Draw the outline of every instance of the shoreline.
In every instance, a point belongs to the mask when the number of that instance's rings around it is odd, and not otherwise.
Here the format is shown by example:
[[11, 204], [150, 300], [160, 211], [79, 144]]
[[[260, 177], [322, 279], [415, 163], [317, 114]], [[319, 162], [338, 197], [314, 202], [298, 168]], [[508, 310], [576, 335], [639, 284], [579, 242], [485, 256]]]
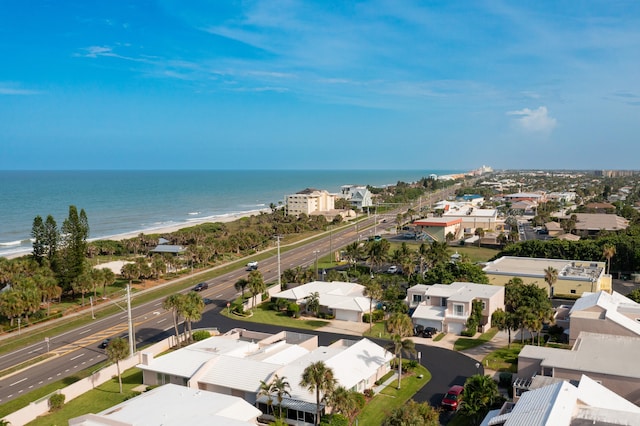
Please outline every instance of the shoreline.
[[[242, 218], [258, 215], [263, 212], [267, 213], [271, 211], [270, 207], [254, 210], [211, 217], [196, 219], [191, 219], [186, 222], [162, 226], [117, 234], [89, 239], [86, 241], [91, 242], [104, 240], [121, 241], [134, 238], [141, 234], [149, 235], [152, 234], [163, 234], [175, 232], [182, 229], [200, 225], [206, 223], [226, 223], [233, 222]], [[13, 259], [29, 255], [32, 251], [32, 247], [20, 251], [0, 256], [0, 258]]]

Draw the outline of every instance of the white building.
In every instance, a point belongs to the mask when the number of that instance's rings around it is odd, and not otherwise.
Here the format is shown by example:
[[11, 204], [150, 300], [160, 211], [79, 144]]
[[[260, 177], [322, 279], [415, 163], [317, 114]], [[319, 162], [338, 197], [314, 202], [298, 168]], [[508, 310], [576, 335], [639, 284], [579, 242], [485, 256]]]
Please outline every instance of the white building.
[[355, 208], [361, 210], [365, 207], [373, 206], [372, 195], [366, 186], [350, 185], [343, 185], [341, 188], [341, 193], [344, 198], [350, 201], [351, 205]]
[[421, 325], [425, 327], [432, 327], [439, 331], [459, 334], [465, 329], [467, 321], [472, 311], [472, 301], [477, 300], [482, 302], [482, 325], [483, 332], [490, 327], [492, 314], [499, 308], [504, 309], [504, 287], [462, 282], [455, 282], [448, 285], [438, 284], [430, 285], [418, 284], [408, 289], [407, 294], [409, 306], [415, 309], [412, 315], [413, 325]]
[[329, 212], [335, 210], [335, 195], [329, 193], [325, 190], [307, 188], [297, 193], [286, 196], [287, 211], [289, 215], [298, 215], [303, 213], [309, 215], [315, 213]]
[[200, 390], [172, 384], [167, 384], [143, 393], [97, 414], [88, 414], [69, 420], [69, 426], [121, 426], [154, 425], [172, 426], [195, 425], [254, 426], [258, 424], [257, 418], [262, 415], [261, 411], [249, 403], [238, 397]]
[[317, 292], [319, 296], [320, 310], [322, 312], [334, 315], [337, 320], [357, 322], [362, 322], [363, 314], [370, 312], [370, 306], [375, 307], [378, 302], [374, 300], [372, 304], [370, 299], [364, 295], [365, 287], [359, 284], [347, 282], [333, 281], [335, 282], [323, 282], [316, 281], [301, 285], [273, 295], [274, 298], [286, 299], [302, 305], [306, 304], [306, 298], [310, 295]]
[[[256, 404], [267, 417], [267, 396], [259, 396], [261, 380], [269, 384], [276, 375], [287, 380], [290, 385], [289, 395], [283, 401], [284, 416], [288, 423], [302, 426], [314, 424], [316, 409], [316, 394], [299, 386], [302, 373], [306, 367], [315, 362], [322, 361], [333, 370], [338, 385], [361, 392], [374, 386], [375, 382], [388, 372], [393, 354], [368, 339], [352, 340], [339, 340], [328, 346], [318, 346], [317, 336], [285, 331], [273, 335], [237, 329], [220, 336], [212, 337], [154, 359], [150, 354], [142, 353], [143, 362], [137, 366], [143, 371], [143, 383], [150, 385], [169, 383], [180, 384], [187, 387], [240, 397], [251, 404]], [[321, 413], [326, 410], [323, 402]]]
[[640, 408], [608, 389], [589, 377], [582, 375], [577, 383], [562, 380], [525, 392], [515, 403], [509, 402], [505, 403], [501, 410], [494, 410], [487, 415], [481, 425], [486, 426], [546, 426], [617, 425], [640, 425]]

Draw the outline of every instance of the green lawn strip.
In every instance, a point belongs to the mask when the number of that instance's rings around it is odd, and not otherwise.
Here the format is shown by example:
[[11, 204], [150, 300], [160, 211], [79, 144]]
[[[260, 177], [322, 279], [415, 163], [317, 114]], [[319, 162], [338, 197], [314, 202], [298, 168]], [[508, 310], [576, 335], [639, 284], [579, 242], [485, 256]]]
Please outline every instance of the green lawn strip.
[[387, 332], [386, 327], [386, 322], [381, 322], [374, 323], [370, 332], [368, 328], [363, 334], [364, 337], [375, 338], [390, 339], [391, 335]]
[[73, 375], [57, 381], [46, 384], [30, 392], [20, 396], [5, 403], [0, 406], [0, 418], [1, 418], [22, 408], [28, 406], [31, 402], [35, 401], [69, 385], [89, 376], [104, 366], [111, 363], [108, 361], [104, 361], [100, 363], [80, 371]]
[[282, 327], [296, 328], [308, 330], [314, 330], [330, 324], [328, 321], [319, 320], [299, 319], [292, 318], [283, 312], [279, 312], [269, 309], [267, 302], [255, 308], [252, 313], [247, 316], [239, 316], [232, 313], [229, 313], [227, 309], [222, 309], [221, 314], [230, 318], [242, 321], [274, 325]]
[[437, 342], [443, 339], [446, 335], [446, 333], [442, 332], [433, 338], [434, 343], [435, 342]]
[[498, 330], [497, 328], [490, 328], [487, 332], [483, 333], [477, 338], [458, 338], [454, 344], [454, 350], [458, 351], [462, 351], [470, 349], [479, 346], [488, 342], [497, 334]]
[[90, 413], [97, 413], [114, 406], [124, 401], [131, 396], [132, 389], [138, 386], [142, 383], [142, 371], [136, 368], [132, 368], [124, 372], [122, 376], [123, 390], [122, 394], [119, 393], [119, 386], [117, 377], [108, 381], [94, 389], [89, 391], [66, 403], [60, 410], [38, 418], [26, 425], [34, 426], [67, 425], [69, 419], [81, 416]]
[[[429, 371], [421, 365], [413, 370], [413, 375], [404, 377], [401, 382], [401, 390], [396, 389], [397, 381], [395, 381], [384, 389], [382, 392], [369, 401], [357, 417], [360, 425], [380, 425], [383, 419], [394, 409], [402, 406], [425, 385], [430, 381], [431, 375]], [[423, 376], [421, 379], [417, 377], [422, 374]]]
[[490, 353], [484, 358], [482, 362], [485, 367], [495, 371], [517, 373], [517, 365], [518, 355], [524, 345], [512, 342], [510, 348], [505, 347], [496, 350]]

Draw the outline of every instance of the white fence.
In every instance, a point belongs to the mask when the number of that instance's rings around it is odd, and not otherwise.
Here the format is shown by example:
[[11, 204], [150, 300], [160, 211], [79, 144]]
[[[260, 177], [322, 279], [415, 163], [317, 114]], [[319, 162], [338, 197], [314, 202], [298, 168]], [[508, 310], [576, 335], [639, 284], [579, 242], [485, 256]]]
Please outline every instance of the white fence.
[[[59, 390], [53, 393], [60, 393], [65, 395], [65, 403], [100, 385], [117, 376], [117, 367], [115, 363], [97, 371], [88, 377]], [[39, 416], [46, 414], [49, 410], [48, 402], [50, 395], [48, 395], [11, 414], [8, 415], [3, 419], [9, 422], [11, 426], [20, 426], [30, 422]], [[175, 342], [175, 335], [144, 349], [145, 353], [151, 352], [155, 356], [169, 349]], [[137, 352], [134, 356], [120, 362], [120, 368], [122, 372], [141, 363], [141, 352]]]

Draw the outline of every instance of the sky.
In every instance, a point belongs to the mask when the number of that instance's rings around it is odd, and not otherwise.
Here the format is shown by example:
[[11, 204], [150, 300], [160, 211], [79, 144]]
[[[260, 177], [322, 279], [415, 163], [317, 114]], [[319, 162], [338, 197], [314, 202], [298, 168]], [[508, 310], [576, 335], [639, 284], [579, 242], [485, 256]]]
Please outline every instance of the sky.
[[135, 0], [1, 0], [0, 11], [0, 169], [384, 169], [469, 170], [485, 165], [498, 169], [638, 169], [640, 130], [640, 2], [633, 0], [572, 1], [328, 0]]

